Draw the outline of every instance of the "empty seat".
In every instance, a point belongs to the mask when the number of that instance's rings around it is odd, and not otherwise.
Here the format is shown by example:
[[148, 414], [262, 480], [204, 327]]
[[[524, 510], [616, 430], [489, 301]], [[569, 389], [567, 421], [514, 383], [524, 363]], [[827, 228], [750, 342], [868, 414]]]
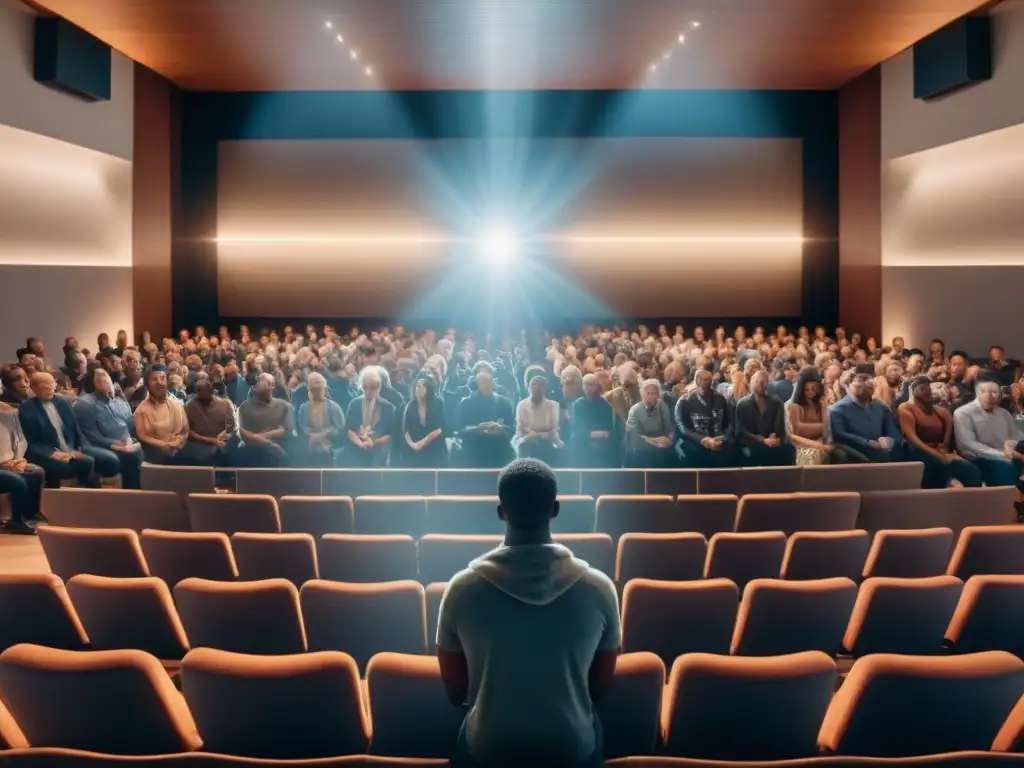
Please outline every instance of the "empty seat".
[[193, 494], [188, 497], [188, 508], [192, 530], [196, 532], [220, 532], [230, 535], [240, 531], [262, 533], [278, 533], [281, 529], [276, 500], [272, 496], [232, 494]]
[[926, 655], [940, 652], [946, 629], [949, 625], [964, 585], [951, 575], [918, 579], [903, 579], [879, 577], [866, 580], [861, 586], [844, 639], [844, 647], [851, 655], [859, 657], [875, 653], [888, 653]]
[[975, 575], [1024, 575], [1024, 526], [1012, 525], [1010, 526], [970, 526], [964, 528], [948, 563], [947, 573], [965, 581]]
[[471, 561], [502, 545], [503, 540], [502, 536], [483, 536], [428, 534], [420, 538], [417, 551], [420, 581], [424, 583], [447, 582], [458, 572], [466, 569]]
[[277, 501], [282, 533], [308, 533], [317, 539], [327, 533], [338, 533], [349, 534], [354, 532], [353, 498], [342, 496], [318, 497], [296, 496], [284, 496]]
[[749, 581], [760, 578], [778, 578], [786, 545], [786, 535], [780, 531], [755, 533], [717, 533], [709, 540], [708, 555], [705, 570], [705, 578], [726, 578], [732, 580], [742, 591]]
[[179, 496], [169, 491], [148, 491], [75, 488], [45, 489], [42, 498], [42, 510], [51, 526], [98, 529], [107, 528], [127, 528], [138, 532], [146, 528], [183, 531], [190, 530], [189, 518]]
[[497, 517], [498, 500], [496, 496], [470, 496], [435, 496], [426, 499], [426, 533], [477, 535], [502, 535], [505, 530], [505, 523]]
[[17, 645], [0, 654], [0, 690], [3, 700], [32, 747], [63, 747], [116, 754], [134, 755], [185, 752], [198, 749], [201, 744], [193, 718], [157, 658], [138, 650], [76, 652], [31, 645]]
[[553, 536], [553, 542], [569, 549], [575, 557], [588, 563], [590, 567], [600, 571], [612, 579], [615, 573], [615, 547], [610, 536], [600, 533], [591, 533], [587, 534], [557, 534]]
[[992, 650], [1004, 650], [1024, 659], [1024, 576], [1006, 575], [972, 576], [965, 584], [953, 616], [945, 634], [946, 645], [950, 645], [955, 653], [970, 653]]
[[436, 472], [436, 494], [442, 496], [491, 496], [496, 494], [500, 470], [492, 469], [443, 469]]
[[697, 482], [697, 472], [693, 470], [681, 469], [649, 469], [644, 471], [645, 477], [645, 493], [650, 494], [667, 495], [675, 497], [681, 495], [694, 495], [698, 493]]
[[305, 652], [306, 640], [301, 616], [298, 591], [293, 584], [283, 579], [272, 579], [256, 582], [218, 582], [192, 578], [178, 582], [173, 591], [180, 616], [192, 648], [205, 647], [242, 653], [269, 655], [280, 655]]
[[465, 711], [451, 704], [445, 692], [437, 659], [433, 657], [381, 652], [367, 665], [366, 680], [373, 731], [370, 750], [372, 754], [386, 756], [412, 755], [441, 758], [453, 754]]
[[692, 654], [675, 659], [666, 690], [662, 722], [666, 753], [675, 756], [731, 761], [750, 760], [778, 760], [807, 757], [815, 754], [819, 726], [834, 691], [837, 674], [835, 662], [822, 652], [807, 652], [770, 658], [726, 657], [707, 654]]
[[74, 577], [67, 583], [67, 589], [94, 650], [140, 649], [162, 660], [180, 660], [188, 650], [189, 643], [166, 583], [159, 578], [149, 577], [121, 579], [82, 574]]
[[617, 543], [622, 534], [631, 532], [660, 533], [679, 532], [679, 522], [673, 497], [669, 496], [617, 495], [599, 496], [596, 507], [596, 531], [612, 536], [613, 543]]
[[88, 642], [86, 634], [60, 578], [53, 574], [0, 574], [0, 650], [22, 643], [32, 644], [67, 650], [83, 650]]
[[315, 541], [311, 535], [302, 533], [291, 534], [234, 533], [231, 538], [231, 545], [238, 569], [238, 578], [243, 581], [253, 581], [272, 578], [285, 578], [299, 588], [307, 580], [318, 578], [317, 562]]
[[430, 583], [425, 588], [425, 596], [427, 627], [427, 646], [429, 654], [434, 654], [436, 650], [436, 638], [440, 606], [444, 592], [447, 587], [447, 583]]
[[359, 534], [370, 535], [404, 534], [416, 538], [426, 533], [426, 499], [421, 496], [363, 496], [355, 499], [355, 523], [354, 531]]
[[881, 530], [876, 533], [864, 565], [863, 577], [868, 578], [878, 576], [904, 578], [921, 578], [942, 575], [945, 571], [953, 544], [953, 532], [948, 528], [931, 528], [916, 530]]
[[856, 581], [860, 580], [869, 546], [868, 534], [861, 530], [827, 532], [797, 532], [790, 536], [787, 542], [781, 569], [781, 577], [788, 580], [807, 580], [842, 577]]
[[1016, 489], [1009, 487], [923, 489], [918, 487], [912, 490], [898, 490], [861, 492], [861, 509], [857, 526], [871, 533], [885, 529], [922, 529], [934, 527], [946, 527], [952, 529], [955, 538], [965, 526], [979, 526], [1010, 525], [1016, 523], [1014, 504]]
[[995, 651], [952, 657], [916, 657], [886, 654], [877, 654], [857, 661], [832, 702], [821, 726], [819, 744], [822, 749], [839, 754], [890, 757], [989, 749], [1004, 722], [1024, 692], [1024, 662], [1008, 653]]
[[41, 526], [37, 532], [51, 571], [65, 580], [82, 573], [124, 578], [148, 576], [149, 572], [137, 533], [129, 529], [88, 529]]
[[315, 580], [306, 583], [301, 589], [300, 599], [308, 646], [311, 651], [330, 650], [343, 652], [351, 656], [362, 671], [373, 654], [386, 651], [414, 654], [426, 654], [426, 615], [424, 589], [417, 581], [407, 581], [372, 584], [352, 584]]
[[690, 532], [661, 534], [639, 533], [626, 533], [619, 539], [616, 562], [615, 579], [619, 584], [626, 584], [630, 579], [639, 578], [672, 581], [684, 581], [702, 579], [707, 551], [707, 542], [702, 534]]
[[574, 495], [559, 495], [558, 499], [560, 507], [559, 513], [551, 522], [551, 530], [553, 534], [593, 533], [595, 529], [596, 511], [596, 503], [594, 498], [590, 496]]
[[676, 500], [676, 516], [680, 532], [697, 532], [709, 539], [718, 532], [734, 532], [739, 498], [734, 494], [703, 494], [698, 496], [679, 496]]
[[183, 505], [189, 495], [195, 493], [213, 493], [216, 485], [216, 470], [212, 467], [195, 467], [155, 465], [144, 462], [141, 471], [141, 485], [144, 490], [172, 492], [178, 495]]
[[282, 468], [262, 469], [236, 469], [236, 493], [247, 495], [268, 495], [277, 498], [284, 496], [295, 496], [318, 497], [322, 491], [322, 472], [316, 469]]
[[906, 462], [904, 463], [840, 465], [818, 465], [802, 467], [801, 490], [805, 492], [869, 492], [908, 490], [920, 490], [923, 474], [923, 465], [919, 462]]
[[162, 579], [172, 588], [181, 580], [192, 577], [218, 581], [230, 581], [237, 578], [237, 569], [228, 536], [222, 533], [190, 533], [144, 530], [141, 536], [141, 544], [151, 575]]
[[663, 694], [665, 687], [666, 669], [662, 661], [653, 653], [624, 653], [618, 658], [614, 679], [608, 691], [593, 707], [603, 726], [605, 756], [609, 758], [631, 755], [653, 754], [659, 741]]
[[855, 529], [861, 500], [857, 493], [794, 493], [790, 494], [752, 494], [744, 496], [739, 503], [736, 526], [736, 532], [781, 531], [788, 535], [800, 531], [842, 531]]
[[411, 536], [403, 535], [374, 536], [335, 534], [326, 534], [321, 539], [318, 554], [320, 578], [328, 580], [357, 583], [416, 580], [417, 574], [416, 544]]
[[361, 694], [358, 669], [351, 657], [337, 651], [285, 656], [258, 656], [200, 648], [188, 653], [181, 665], [182, 690], [198, 727], [206, 751], [257, 758], [293, 759], [326, 757], [365, 752], [369, 734], [369, 722]]
[[626, 653], [644, 651], [655, 653], [667, 665], [683, 654], [698, 652], [728, 655], [739, 603], [737, 586], [726, 578], [687, 582], [669, 582], [634, 578], [625, 585], [622, 609], [622, 650]]
[[748, 583], [739, 608], [732, 643], [732, 654], [742, 656], [772, 656], [819, 650], [832, 658], [839, 652], [857, 595], [857, 585], [849, 579], [838, 577], [811, 581], [792, 581], [760, 579]]

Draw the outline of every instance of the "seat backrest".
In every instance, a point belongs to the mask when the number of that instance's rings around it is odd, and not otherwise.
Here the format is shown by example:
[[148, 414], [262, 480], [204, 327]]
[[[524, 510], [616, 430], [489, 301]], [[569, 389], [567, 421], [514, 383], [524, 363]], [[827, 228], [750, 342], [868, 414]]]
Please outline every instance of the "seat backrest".
[[306, 640], [299, 603], [298, 589], [285, 579], [270, 579], [254, 582], [218, 582], [190, 577], [178, 583], [173, 591], [179, 613], [192, 647], [207, 647], [236, 652], [267, 655], [281, 655], [306, 652]]
[[966, 581], [958, 603], [945, 635], [946, 644], [951, 645], [955, 653], [970, 653], [992, 650], [1002, 650], [1012, 653], [1019, 658], [1024, 657], [1024, 576], [1016, 575], [972, 576]]
[[807, 580], [842, 577], [857, 581], [861, 578], [869, 546], [869, 538], [867, 532], [860, 530], [826, 532], [796, 532], [788, 539], [781, 569], [781, 577], [788, 580]]
[[595, 529], [596, 517], [596, 502], [594, 497], [581, 495], [559, 495], [558, 499], [560, 507], [559, 513], [551, 522], [551, 531], [555, 534], [593, 533]]
[[726, 578], [686, 582], [672, 582], [643, 579], [634, 579], [625, 584], [622, 608], [622, 648], [625, 653], [644, 651], [654, 653], [667, 665], [683, 654], [698, 652], [728, 654], [739, 603], [737, 586]]
[[64, 747], [116, 754], [143, 754], [185, 752], [197, 749], [201, 742], [191, 714], [158, 660], [140, 650], [94, 651], [84, 652], [59, 650], [26, 644], [9, 648], [0, 655], [0, 694], [31, 746]]
[[162, 660], [180, 660], [188, 650], [189, 643], [176, 609], [169, 589], [164, 581], [155, 577], [129, 578], [113, 578], [83, 574], [74, 577], [67, 583], [67, 590], [89, 637], [92, 648], [98, 650], [140, 649]]
[[860, 502], [859, 494], [853, 493], [793, 493], [789, 494], [749, 494], [740, 499], [736, 524], [736, 532], [782, 531], [788, 535], [798, 531], [839, 531], [855, 529]]
[[144, 530], [140, 538], [141, 544], [151, 575], [161, 578], [172, 588], [181, 580], [192, 577], [218, 581], [230, 581], [237, 578], [237, 569], [228, 537], [225, 533], [188, 533]]
[[819, 726], [833, 693], [837, 676], [836, 663], [824, 653], [809, 651], [770, 658], [730, 657], [705, 654], [692, 654], [675, 659], [666, 690], [662, 724], [666, 754], [725, 761], [776, 760], [809, 757], [815, 754]]
[[220, 532], [230, 535], [239, 531], [263, 533], [279, 533], [281, 529], [277, 503], [273, 496], [261, 495], [226, 494], [191, 494], [188, 498], [188, 507], [192, 530], [196, 532]]
[[236, 494], [253, 495], [268, 495], [279, 499], [284, 496], [317, 497], [322, 494], [322, 471], [317, 469], [275, 468], [271, 469], [236, 469]]
[[615, 547], [610, 536], [602, 533], [594, 533], [584, 534], [557, 534], [553, 536], [553, 542], [567, 547], [577, 559], [587, 562], [590, 567], [603, 573], [613, 580], [615, 572]]
[[685, 581], [702, 579], [707, 551], [707, 541], [701, 533], [682, 533], [655, 534], [643, 533], [627, 533], [620, 538], [617, 550], [615, 577], [616, 582], [622, 585], [635, 578], [641, 578], [671, 581]]
[[504, 538], [499, 536], [427, 534], [418, 541], [417, 550], [419, 579], [422, 583], [447, 582], [457, 573], [467, 568], [471, 561], [500, 546]]
[[427, 641], [428, 653], [432, 655], [436, 652], [436, 639], [440, 606], [445, 591], [448, 583], [430, 583], [425, 588], [425, 596], [427, 627]]
[[308, 533], [317, 539], [325, 533], [354, 533], [353, 498], [345, 496], [324, 496], [320, 497], [298, 496], [284, 496], [277, 500], [282, 533]]
[[383, 535], [379, 536], [363, 535], [325, 534], [321, 539], [318, 552], [320, 578], [334, 581], [360, 583], [412, 580], [417, 580], [416, 543], [410, 535]]
[[736, 583], [741, 592], [749, 581], [759, 578], [775, 578], [779, 576], [786, 545], [786, 535], [780, 531], [772, 532], [740, 533], [717, 533], [710, 539], [704, 578], [728, 578]]
[[595, 711], [601, 721], [604, 735], [604, 756], [609, 758], [641, 754], [652, 754], [658, 745], [666, 671], [663, 661], [652, 653], [623, 653], [618, 659], [613, 682], [606, 694], [595, 704]]
[[701, 495], [710, 495], [733, 494], [739, 496], [743, 495], [742, 487], [743, 481], [741, 476], [743, 471], [740, 467], [732, 468], [708, 469], [701, 469], [697, 471], [697, 492]]
[[905, 463], [829, 465], [802, 466], [801, 490], [805, 492], [868, 492], [921, 489], [924, 465], [919, 462], [903, 462]]
[[614, 468], [616, 469], [580, 469], [580, 493], [598, 498], [603, 495], [633, 495], [646, 493], [646, 472], [642, 470]]
[[364, 495], [379, 495], [384, 493], [383, 471], [379, 469], [349, 469], [324, 469], [322, 476], [322, 493], [326, 496], [348, 496], [354, 499]]
[[268, 534], [239, 532], [232, 535], [231, 545], [238, 569], [238, 578], [243, 581], [255, 581], [271, 578], [285, 578], [299, 588], [308, 580], [318, 578], [318, 573], [315, 541], [311, 535], [302, 533], [291, 534], [275, 533]]
[[670, 496], [642, 495], [606, 495], [598, 498], [596, 506], [596, 531], [610, 535], [616, 545], [622, 534], [633, 532], [660, 533], [671, 533], [679, 530], [674, 498]]
[[922, 529], [936, 527], [949, 527], [956, 538], [965, 526], [1011, 525], [1017, 522], [1013, 505], [1016, 491], [1013, 487], [924, 489], [915, 489], [866, 492], [862, 493], [861, 511], [858, 520], [858, 526], [872, 534], [881, 529]]
[[430, 496], [426, 500], [426, 533], [465, 535], [500, 535], [504, 533], [505, 525], [497, 516], [498, 500], [496, 496]]
[[355, 499], [354, 532], [363, 535], [386, 535], [401, 534], [418, 538], [426, 532], [426, 512], [427, 506], [425, 496], [362, 496]]
[[491, 469], [443, 469], [437, 471], [436, 482], [436, 494], [442, 496], [491, 496], [496, 494], [498, 477], [501, 470]]
[[18, 644], [33, 644], [67, 650], [82, 650], [87, 646], [88, 638], [60, 578], [53, 574], [0, 574], [0, 651]]
[[150, 464], [144, 462], [141, 469], [141, 484], [143, 490], [174, 492], [184, 504], [189, 495], [195, 493], [213, 493], [216, 485], [216, 470], [212, 467], [178, 466], [167, 466]]
[[796, 493], [802, 491], [802, 467], [794, 466], [781, 466], [777, 467], [744, 467], [739, 476], [740, 483], [739, 490], [735, 492], [741, 496], [753, 494], [781, 494]]
[[864, 756], [897, 757], [990, 748], [1001, 727], [1024, 692], [1024, 662], [1008, 653], [993, 652], [943, 657], [916, 657], [881, 653], [857, 660], [830, 706], [821, 726], [818, 745], [831, 752]]
[[676, 500], [676, 514], [681, 532], [697, 532], [709, 538], [719, 532], [734, 532], [739, 499], [736, 494], [702, 494], [698, 496], [688, 496], [680, 495]]
[[1009, 525], [1007, 526], [969, 526], [964, 528], [950, 558], [946, 572], [965, 580], [975, 575], [1024, 575], [1024, 526]]
[[169, 491], [149, 491], [108, 489], [62, 488], [44, 490], [42, 500], [42, 510], [50, 525], [56, 527], [87, 528], [127, 528], [139, 532], [145, 528], [184, 531], [190, 530], [190, 520], [179, 496]]
[[732, 654], [740, 656], [775, 656], [808, 651], [820, 651], [832, 658], [841, 650], [843, 637], [857, 596], [857, 585], [848, 578], [837, 577], [811, 581], [794, 581], [759, 579], [748, 583], [740, 605], [732, 641]]
[[646, 481], [645, 492], [649, 494], [676, 496], [683, 495], [694, 495], [698, 493], [697, 482], [697, 472], [693, 470], [681, 469], [649, 469], [644, 472]]
[[65, 580], [82, 573], [122, 578], [149, 576], [147, 564], [136, 531], [129, 529], [52, 528], [48, 526], [41, 526], [37, 532], [51, 571]]
[[945, 571], [953, 544], [953, 531], [942, 527], [914, 530], [880, 530], [876, 532], [864, 566], [863, 577], [868, 578], [876, 576], [906, 578], [921, 578], [942, 575]]

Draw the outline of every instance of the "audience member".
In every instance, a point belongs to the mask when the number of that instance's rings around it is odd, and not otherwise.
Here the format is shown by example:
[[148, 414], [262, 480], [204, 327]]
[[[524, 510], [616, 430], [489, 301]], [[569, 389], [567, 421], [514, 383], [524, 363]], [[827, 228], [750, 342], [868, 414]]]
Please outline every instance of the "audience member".
[[626, 450], [625, 463], [626, 467], [647, 468], [670, 468], [675, 464], [676, 457], [674, 452], [675, 436], [675, 425], [667, 404], [662, 398], [661, 385], [656, 379], [647, 379], [641, 386], [642, 401], [631, 406], [626, 423]]
[[94, 447], [105, 449], [117, 460], [123, 489], [141, 489], [141, 466], [143, 457], [140, 445], [133, 436], [134, 426], [133, 415], [127, 402], [113, 394], [113, 384], [106, 370], [99, 366], [93, 365], [84, 380], [85, 394], [75, 400], [72, 409], [80, 429], [87, 442]]
[[728, 467], [736, 465], [736, 455], [733, 434], [732, 416], [726, 398], [712, 389], [713, 374], [702, 367], [694, 376], [695, 390], [678, 401], [674, 417], [681, 437], [678, 444], [678, 452], [687, 467], [700, 468]]
[[561, 464], [561, 452], [564, 445], [559, 435], [560, 417], [558, 404], [554, 401], [546, 398], [547, 380], [543, 375], [534, 375], [529, 382], [530, 397], [519, 401], [516, 412], [516, 435], [512, 443], [520, 458], [537, 458], [552, 466]]
[[786, 466], [795, 464], [795, 450], [788, 440], [785, 422], [784, 405], [779, 399], [768, 394], [768, 374], [762, 369], [753, 375], [750, 384], [753, 391], [736, 403], [736, 427], [737, 441], [746, 464], [753, 466]]
[[45, 479], [45, 472], [41, 467], [29, 463], [26, 458], [28, 444], [20, 423], [18, 409], [6, 403], [0, 403], [0, 493], [10, 494], [11, 512], [11, 522], [0, 531], [11, 534], [33, 535], [35, 531], [33, 525], [42, 520], [40, 513], [41, 492]]
[[238, 422], [240, 438], [239, 457], [243, 466], [264, 467], [278, 467], [287, 465], [287, 451], [293, 428], [293, 414], [291, 404], [286, 400], [274, 396], [276, 385], [275, 377], [269, 373], [261, 373], [258, 377], [250, 397], [238, 408]]
[[898, 407], [899, 424], [906, 443], [906, 459], [924, 463], [923, 488], [942, 488], [952, 485], [964, 487], [981, 487], [982, 477], [980, 471], [952, 450], [953, 432], [953, 417], [949, 411], [935, 406], [932, 391], [932, 383], [926, 376], [919, 376], [911, 383], [909, 400]]
[[991, 486], [1016, 486], [1018, 490], [1024, 492], [1024, 442], [1024, 435], [1015, 423], [1010, 412], [1001, 407], [1002, 396], [999, 383], [984, 378], [976, 384], [976, 399], [957, 409], [953, 414], [955, 435], [958, 451], [979, 469], [986, 485]]
[[850, 383], [848, 395], [829, 409], [831, 439], [836, 443], [843, 446], [848, 457], [855, 457], [872, 462], [884, 462], [899, 461], [903, 458], [902, 440], [890, 409], [874, 399], [874, 377], [869, 373], [857, 372]]
[[620, 449], [621, 441], [616, 434], [619, 424], [612, 407], [602, 395], [600, 380], [596, 374], [587, 374], [583, 378], [584, 395], [576, 400], [573, 406], [573, 434], [572, 451], [574, 466], [588, 468], [616, 467], [621, 464]]
[[190, 464], [216, 466], [233, 464], [238, 442], [236, 417], [234, 409], [230, 401], [215, 394], [213, 383], [209, 378], [199, 378], [195, 385], [195, 396], [185, 407], [189, 433], [188, 439], [182, 450], [182, 460]]
[[345, 418], [349, 443], [346, 447], [347, 463], [354, 467], [386, 467], [391, 447], [391, 442], [396, 420], [395, 406], [381, 396], [382, 379], [375, 367], [367, 367], [360, 374], [360, 389], [362, 394], [351, 402]]
[[145, 460], [152, 464], [175, 464], [183, 462], [182, 452], [189, 435], [188, 419], [181, 403], [169, 395], [167, 372], [163, 366], [155, 365], [147, 371], [145, 379], [148, 396], [137, 408], [134, 415], [136, 436], [142, 445]]
[[476, 390], [461, 400], [458, 411], [459, 434], [462, 442], [461, 455], [465, 466], [478, 468], [501, 467], [508, 463], [513, 456], [511, 441], [515, 433], [515, 418], [511, 402], [505, 397], [494, 392], [493, 368], [487, 363], [485, 368], [480, 370], [473, 382]]
[[345, 415], [340, 405], [327, 397], [327, 381], [323, 375], [314, 372], [309, 374], [306, 384], [308, 398], [298, 409], [296, 424], [299, 442], [297, 448], [295, 461], [299, 466], [322, 467], [334, 466], [336, 458], [345, 445], [346, 429]]
[[402, 434], [406, 445], [402, 464], [411, 468], [445, 468], [448, 464], [448, 454], [445, 437], [446, 428], [445, 407], [444, 401], [437, 395], [437, 383], [428, 375], [420, 375], [413, 385], [413, 396], [405, 408], [402, 421]]

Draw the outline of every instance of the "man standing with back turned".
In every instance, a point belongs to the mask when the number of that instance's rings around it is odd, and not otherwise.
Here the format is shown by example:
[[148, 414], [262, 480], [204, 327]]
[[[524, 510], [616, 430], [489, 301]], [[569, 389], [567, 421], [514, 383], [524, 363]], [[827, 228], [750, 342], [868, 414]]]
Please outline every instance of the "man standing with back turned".
[[498, 516], [507, 524], [504, 545], [473, 561], [449, 583], [441, 603], [437, 634], [437, 652], [446, 693], [454, 703], [468, 707], [453, 765], [457, 768], [534, 767], [585, 768], [602, 765], [601, 727], [592, 706], [612, 684], [621, 638], [617, 598], [612, 580], [574, 557], [569, 549], [552, 541], [549, 524], [559, 511], [556, 476], [546, 464], [532, 459], [520, 459], [506, 466], [498, 480]]

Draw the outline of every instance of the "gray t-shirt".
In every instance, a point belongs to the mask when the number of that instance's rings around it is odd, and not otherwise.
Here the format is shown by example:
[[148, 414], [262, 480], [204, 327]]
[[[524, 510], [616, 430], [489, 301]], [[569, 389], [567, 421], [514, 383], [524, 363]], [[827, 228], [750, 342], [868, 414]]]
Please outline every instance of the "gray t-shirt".
[[555, 543], [498, 548], [477, 560], [451, 580], [441, 602], [436, 644], [444, 650], [463, 653], [467, 661], [469, 684], [465, 738], [470, 755], [475, 762], [512, 764], [540, 756], [567, 765], [587, 761], [596, 748], [595, 717], [589, 690], [589, 671], [596, 652], [618, 650], [621, 639], [617, 594], [611, 579], [574, 558], [568, 549]]
[[292, 410], [292, 405], [283, 399], [272, 398], [267, 404], [255, 397], [251, 397], [238, 408], [240, 427], [250, 432], [261, 433], [284, 427], [286, 434], [291, 432], [293, 427]]

